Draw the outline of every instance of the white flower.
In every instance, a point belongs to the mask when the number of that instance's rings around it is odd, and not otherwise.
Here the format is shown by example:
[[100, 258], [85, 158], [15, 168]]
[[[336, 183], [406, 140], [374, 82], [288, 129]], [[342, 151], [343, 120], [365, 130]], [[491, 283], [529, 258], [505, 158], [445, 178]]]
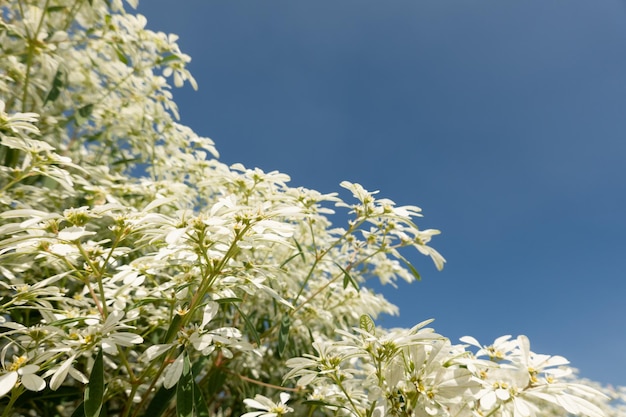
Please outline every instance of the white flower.
[[51, 390], [56, 391], [65, 380], [68, 374], [81, 383], [86, 384], [88, 381], [87, 377], [79, 371], [73, 367], [73, 363], [76, 358], [76, 353], [67, 359], [59, 366], [48, 371], [44, 376], [45, 377], [51, 374], [53, 375], [49, 382]]
[[80, 239], [85, 236], [94, 235], [95, 232], [88, 231], [83, 227], [69, 227], [62, 230], [58, 233], [58, 239], [65, 241], [76, 241]]
[[143, 339], [141, 336], [130, 332], [123, 332], [118, 330], [130, 327], [121, 323], [124, 313], [121, 311], [112, 311], [107, 318], [100, 331], [103, 336], [102, 341], [102, 347], [105, 352], [111, 354], [118, 354], [117, 346], [129, 347], [133, 345], [142, 343]]
[[280, 402], [276, 403], [264, 396], [258, 394], [252, 399], [245, 399], [244, 402], [248, 407], [258, 409], [263, 411], [254, 411], [243, 414], [241, 417], [276, 417], [281, 416], [293, 411], [294, 410], [286, 405], [286, 404], [289, 399], [289, 394], [282, 392], [280, 395]]
[[19, 382], [29, 391], [40, 391], [44, 389], [46, 385], [44, 380], [35, 373], [39, 370], [39, 366], [32, 364], [26, 365], [27, 359], [25, 356], [15, 357], [13, 362], [5, 368], [9, 371], [0, 377], [0, 398], [12, 390], [15, 385]]
[[5, 131], [10, 131], [14, 133], [18, 133], [21, 131], [28, 132], [34, 134], [39, 134], [39, 129], [34, 124], [39, 120], [39, 114], [35, 113], [20, 113], [20, 112], [9, 115], [5, 112], [5, 102], [0, 99], [0, 132]]

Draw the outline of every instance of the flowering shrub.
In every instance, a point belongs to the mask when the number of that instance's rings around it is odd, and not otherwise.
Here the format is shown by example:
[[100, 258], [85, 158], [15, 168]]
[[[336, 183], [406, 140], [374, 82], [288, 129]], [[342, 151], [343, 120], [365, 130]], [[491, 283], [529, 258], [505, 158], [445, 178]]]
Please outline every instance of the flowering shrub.
[[[179, 123], [169, 85], [196, 84], [184, 65], [191, 59], [179, 50], [175, 36], [146, 30], [146, 18], [126, 13], [121, 0], [7, 0], [1, 5], [0, 46], [0, 408], [3, 416], [281, 416], [289, 413], [312, 416], [556, 416], [570, 414], [592, 417], [624, 415], [624, 392], [576, 379], [564, 358], [532, 353], [527, 337], [503, 337], [486, 346], [467, 336], [457, 346], [422, 323], [410, 329], [382, 330], [373, 322], [380, 313], [396, 314], [397, 308], [363, 284], [373, 277], [386, 284], [420, 277], [402, 254], [403, 247], [416, 249], [442, 268], [446, 260], [428, 244], [438, 230], [421, 230], [413, 220], [421, 215], [418, 206], [398, 206], [355, 183], [340, 184], [354, 195], [355, 203], [344, 203], [336, 195], [288, 186], [288, 175], [220, 163], [213, 142]], [[350, 211], [351, 219], [344, 228], [331, 225], [332, 206]]]

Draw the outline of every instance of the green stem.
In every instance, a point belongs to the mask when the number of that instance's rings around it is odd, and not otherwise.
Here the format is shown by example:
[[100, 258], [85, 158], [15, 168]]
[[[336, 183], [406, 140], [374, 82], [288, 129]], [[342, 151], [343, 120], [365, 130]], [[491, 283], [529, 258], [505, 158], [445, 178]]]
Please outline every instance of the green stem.
[[[34, 34], [30, 34], [25, 26], [27, 36], [28, 44], [28, 48], [26, 73], [25, 77], [23, 94], [22, 99], [22, 112], [27, 112], [27, 105], [26, 105], [28, 94], [28, 89], [30, 82], [30, 78], [32, 66], [32, 62], [34, 53], [35, 43], [37, 41], [37, 37], [42, 27], [45, 15], [45, 11], [47, 8], [50, 0], [46, 0], [46, 2], [43, 8], [44, 12], [42, 13], [36, 29]], [[20, 11], [24, 19], [24, 13], [23, 8], [20, 1]]]
[[[137, 417], [139, 413], [143, 408], [146, 404], [161, 375], [164, 371], [166, 367], [171, 361], [173, 356], [172, 353], [176, 350], [171, 349], [167, 354], [162, 362], [160, 367], [154, 376], [152, 376], [152, 380], [149, 386], [143, 395], [141, 400], [132, 415], [132, 417]], [[142, 374], [138, 380], [142, 380], [148, 372], [152, 366], [152, 363]]]
[[353, 401], [351, 397], [347, 392], [341, 383], [340, 379], [335, 375], [334, 375], [333, 379], [334, 381], [344, 394], [346, 398], [350, 404], [353, 410], [358, 417], [362, 417], [362, 415], [359, 411], [356, 405]]
[[[98, 290], [100, 294], [101, 300], [100, 305], [99, 303], [101, 313], [105, 319], [108, 317], [108, 311], [106, 303], [106, 297], [102, 279], [103, 271], [96, 266], [91, 260], [89, 256], [81, 244], [80, 241], [76, 241], [76, 245], [79, 250], [81, 254], [85, 259], [85, 261], [89, 266], [92, 270], [96, 278], [98, 285]], [[94, 293], [91, 297], [94, 297], [94, 301], [98, 304], [97, 298]], [[89, 288], [90, 288], [88, 281], [86, 281]]]
[[[353, 233], [365, 222], [366, 218], [364, 218], [357, 223], [353, 225], [347, 230], [334, 242], [328, 247], [319, 253], [317, 253], [317, 248], [315, 248], [316, 253], [316, 257], [314, 261], [293, 302], [294, 305], [300, 297], [313, 274], [315, 269], [317, 265], [322, 259], [328, 253], [349, 235]], [[313, 237], [315, 235], [311, 232]]]
[[14, 404], [24, 391], [24, 388], [20, 385], [12, 390], [9, 402], [3, 412], [2, 417], [8, 417]]
[[133, 402], [134, 395], [135, 395], [139, 386], [139, 384], [135, 383], [133, 383], [125, 405], [122, 413], [122, 417], [128, 417], [130, 413]]

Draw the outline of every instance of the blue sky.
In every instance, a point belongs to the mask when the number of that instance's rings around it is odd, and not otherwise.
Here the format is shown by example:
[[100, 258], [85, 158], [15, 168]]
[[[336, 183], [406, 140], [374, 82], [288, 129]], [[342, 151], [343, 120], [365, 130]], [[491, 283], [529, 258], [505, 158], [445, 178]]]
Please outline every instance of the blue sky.
[[433, 244], [449, 260], [445, 270], [438, 273], [426, 258], [411, 256], [422, 275], [423, 281], [383, 292], [402, 309], [400, 318], [383, 318], [381, 325], [407, 327], [426, 318], [435, 317], [434, 328], [454, 341], [468, 333], [486, 344], [502, 334], [528, 334], [535, 352], [564, 355], [588, 378], [626, 386], [626, 3], [616, 0], [338, 0], [295, 1], [291, 0], [190, 0], [174, 4], [169, 0], [142, 0], [138, 11], [148, 17], [150, 29], [179, 34], [182, 50], [193, 57], [190, 67], [200, 86], [198, 93], [189, 88], [174, 91], [184, 124], [215, 140], [223, 162], [289, 173], [293, 186], [304, 186], [326, 192], [338, 191], [341, 180], [357, 182], [401, 204], [416, 204], [424, 209], [423, 227], [443, 230]]

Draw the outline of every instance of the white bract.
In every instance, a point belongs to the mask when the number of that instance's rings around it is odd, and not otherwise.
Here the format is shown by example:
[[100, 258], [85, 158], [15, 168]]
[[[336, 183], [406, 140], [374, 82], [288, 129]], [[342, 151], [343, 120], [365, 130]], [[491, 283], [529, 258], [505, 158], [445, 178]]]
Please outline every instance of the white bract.
[[[4, 416], [30, 416], [48, 412], [64, 417], [76, 412], [126, 417], [150, 415], [277, 417], [285, 414], [327, 416], [481, 416], [546, 417], [570, 414], [592, 417], [624, 416], [625, 391], [578, 379], [563, 357], [534, 354], [527, 338], [504, 336], [487, 347], [468, 336], [457, 346], [421, 323], [410, 329], [380, 329], [374, 323], [380, 313], [397, 314], [398, 308], [367, 287], [370, 278], [392, 286], [399, 279], [411, 282], [420, 277], [403, 252], [411, 249], [428, 256], [439, 270], [446, 260], [429, 244], [440, 231], [417, 226], [422, 211], [417, 206], [399, 206], [356, 183], [341, 182], [357, 202], [344, 202], [336, 195], [289, 185], [288, 175], [221, 163], [213, 141], [180, 124], [170, 85], [197, 84], [185, 66], [192, 59], [179, 50], [176, 35], [147, 30], [144, 16], [129, 14], [121, 0], [4, 0], [0, 8], [0, 406]], [[352, 217], [343, 228], [330, 222], [335, 209], [347, 209]]]

